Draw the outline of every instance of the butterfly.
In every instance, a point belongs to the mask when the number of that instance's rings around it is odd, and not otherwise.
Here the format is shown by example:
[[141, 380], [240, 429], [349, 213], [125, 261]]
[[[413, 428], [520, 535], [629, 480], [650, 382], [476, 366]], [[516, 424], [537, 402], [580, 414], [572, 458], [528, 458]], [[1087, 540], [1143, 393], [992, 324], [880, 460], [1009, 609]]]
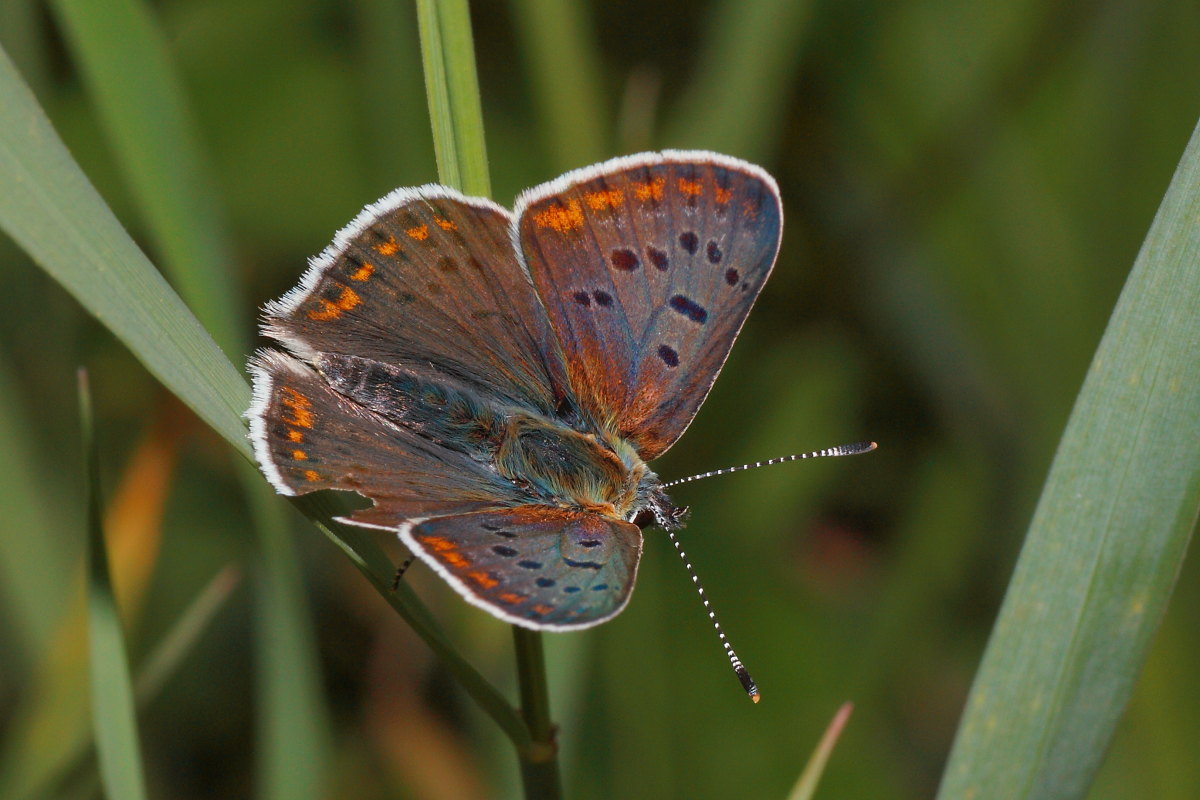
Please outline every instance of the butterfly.
[[249, 432], [263, 473], [281, 495], [298, 495], [325, 489], [351, 490], [373, 501], [343, 521], [396, 532], [406, 546], [468, 601], [507, 622], [533, 629], [561, 631], [585, 628], [612, 618], [627, 605], [634, 585], [646, 526], [680, 529], [687, 510], [673, 504], [648, 464], [677, 442], [703, 403], [773, 266], [780, 243], [782, 212], [777, 183], [758, 166], [704, 151], [666, 151], [622, 157], [574, 171], [520, 194], [513, 210], [437, 185], [398, 189], [363, 210], [310, 265], [297, 287], [264, 307], [262, 332], [285, 348], [258, 350], [249, 363], [254, 385]]

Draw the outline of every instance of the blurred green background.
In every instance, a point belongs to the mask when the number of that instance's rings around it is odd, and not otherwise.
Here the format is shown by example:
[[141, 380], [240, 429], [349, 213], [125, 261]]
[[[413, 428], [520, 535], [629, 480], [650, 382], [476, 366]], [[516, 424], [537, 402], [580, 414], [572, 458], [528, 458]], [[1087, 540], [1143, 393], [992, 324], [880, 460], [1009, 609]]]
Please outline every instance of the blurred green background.
[[[774, 173], [783, 191], [786, 225], [779, 263], [714, 390], [688, 434], [655, 468], [666, 478], [867, 437], [881, 444], [873, 455], [780, 467], [675, 490], [694, 513], [682, 539], [737, 650], [761, 686], [763, 703], [746, 702], [666, 536], [650, 532], [635, 598], [619, 619], [589, 632], [545, 637], [568, 797], [785, 797], [828, 720], [845, 699], [857, 706], [817, 797], [921, 798], [934, 793], [961, 709], [1058, 438], [1114, 302], [1200, 110], [1200, 6], [1159, 2], [743, 2], [591, 4], [488, 0], [471, 4], [494, 194], [505, 205], [523, 188], [608, 156], [661, 147], [700, 147], [751, 159]], [[263, 756], [261, 663], [272, 646], [272, 619], [261, 612], [261, 555], [228, 447], [175, 403], [122, 347], [7, 240], [0, 240], [0, 453], [0, 791], [43, 742], [61, 740], [88, 714], [80, 607], [85, 508], [73, 372], [82, 363], [92, 370], [111, 538], [130, 583], [124, 598], [135, 670], [218, 573], [232, 581], [208, 624], [140, 719], [152, 797], [249, 797]], [[235, 322], [250, 343], [258, 305], [293, 286], [309, 257], [363, 206], [392, 188], [436, 179], [413, 7], [393, 0], [165, 0], [150, 7], [181, 81], [233, 249]], [[316, 750], [317, 797], [516, 797], [512, 748], [343, 557], [298, 514], [287, 511], [301, 555], [308, 608], [322, 691]], [[1194, 561], [1189, 563], [1092, 797], [1200, 797], [1197, 592]], [[70, 3], [0, 2], [0, 38], [76, 158], [153, 260], [158, 255], [60, 24]], [[513, 685], [510, 632], [418, 567], [408, 577], [475, 664], [500, 686]], [[87, 758], [51, 782], [55, 796], [88, 796]]]

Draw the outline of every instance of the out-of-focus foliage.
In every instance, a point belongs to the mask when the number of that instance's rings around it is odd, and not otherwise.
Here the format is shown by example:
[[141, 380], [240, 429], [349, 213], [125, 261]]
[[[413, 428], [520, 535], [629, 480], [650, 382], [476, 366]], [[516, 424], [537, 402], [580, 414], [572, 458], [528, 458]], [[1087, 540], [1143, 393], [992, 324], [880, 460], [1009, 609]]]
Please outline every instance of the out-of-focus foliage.
[[[800, 3], [778, 0], [583, 5], [491, 0], [472, 5], [492, 182], [497, 201], [590, 159], [652, 147], [704, 147], [758, 160], [779, 179], [787, 223], [779, 264], [710, 399], [685, 438], [656, 468], [665, 478], [865, 437], [882, 444], [871, 456], [774, 468], [677, 490], [694, 514], [683, 539], [734, 642], [764, 691], [755, 707], [740, 692], [666, 538], [650, 535], [634, 601], [616, 621], [589, 632], [546, 638], [569, 797], [785, 797], [832, 713], [849, 698], [857, 709], [828, 766], [818, 797], [930, 797], [1057, 441], [1105, 324], [1199, 112], [1200, 8], [1174, 2], [1007, 2]], [[1, 751], [33, 713], [51, 730], [86, 712], [86, 671], [74, 648], [86, 525], [74, 386], [76, 365], [90, 366], [111, 536], [127, 524], [156, 552], [136, 601], [116, 591], [128, 618], [134, 673], [222, 567], [242, 562], [256, 578], [257, 533], [227, 444], [178, 410], [137, 362], [6, 239], [0, 250], [5, 292], [0, 310], [0, 701]], [[413, 7], [389, 0], [164, 0], [151, 8], [207, 162], [216, 203], [232, 236], [236, 337], [253, 337], [256, 306], [293, 286], [305, 264], [360, 207], [395, 186], [425, 183], [436, 176]], [[509, 746], [342, 556], [297, 517], [295, 526], [329, 709], [325, 796], [513, 797], [517, 784]], [[149, 795], [189, 798], [249, 795], [263, 755], [256, 730], [253, 655], [269, 637], [258, 590], [234, 592], [140, 718]], [[1093, 796], [1187, 798], [1200, 794], [1196, 668], [1200, 653], [1195, 565], [1189, 564]], [[156, 264], [166, 258], [143, 211], [149, 186], [132, 184], [58, 20], [37, 3], [18, 0], [0, 6], [0, 39], [89, 177]], [[474, 663], [500, 685], [512, 680], [508, 628], [463, 603], [426, 570], [409, 577]], [[60, 786], [86, 789], [96, 775], [86, 756]]]

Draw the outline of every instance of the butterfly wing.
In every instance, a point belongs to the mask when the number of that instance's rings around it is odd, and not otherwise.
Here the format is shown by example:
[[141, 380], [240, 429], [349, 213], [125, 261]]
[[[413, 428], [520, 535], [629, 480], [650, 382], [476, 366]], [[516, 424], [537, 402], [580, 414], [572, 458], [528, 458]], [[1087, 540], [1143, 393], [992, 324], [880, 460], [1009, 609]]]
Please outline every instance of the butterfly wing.
[[741, 161], [705, 152], [666, 151], [618, 159], [571, 173], [527, 192], [518, 199], [513, 239], [527, 266], [566, 359], [569, 381], [581, 403], [598, 421], [615, 423], [618, 432], [633, 443], [647, 462], [667, 450], [685, 430], [713, 384], [750, 309], [772, 268], [781, 235], [782, 213], [777, 186], [763, 170]]
[[308, 362], [319, 353], [352, 355], [411, 370], [428, 370], [432, 364], [438, 371], [487, 395], [549, 414], [557, 408], [566, 384], [561, 359], [550, 333], [546, 315], [509, 241], [510, 212], [488, 201], [464, 196], [442, 186], [430, 186], [397, 190], [362, 211], [311, 264], [301, 283], [284, 297], [266, 306], [263, 330]]
[[376, 501], [374, 507], [356, 511], [348, 521], [394, 529], [407, 517], [460, 513], [521, 503], [513, 485], [467, 454], [447, 448], [385, 419], [334, 391], [321, 376], [303, 362], [277, 351], [263, 350], [249, 364], [254, 382], [254, 401], [248, 414], [256, 456], [271, 484], [283, 495], [299, 495], [322, 489], [353, 490]]
[[509, 509], [448, 516], [403, 525], [400, 529], [401, 540], [470, 602], [511, 623], [534, 629], [569, 630], [593, 626], [619, 613], [626, 604], [634, 584], [642, 543], [641, 531], [633, 524], [590, 513], [540, 505], [527, 505]]

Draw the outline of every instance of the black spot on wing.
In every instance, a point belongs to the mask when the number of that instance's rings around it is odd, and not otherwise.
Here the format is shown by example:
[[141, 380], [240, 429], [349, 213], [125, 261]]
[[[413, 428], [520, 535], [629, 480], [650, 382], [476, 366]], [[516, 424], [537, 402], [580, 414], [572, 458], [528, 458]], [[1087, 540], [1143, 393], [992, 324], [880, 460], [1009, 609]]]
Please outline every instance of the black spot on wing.
[[510, 558], [518, 555], [518, 551], [511, 547], [504, 545], [496, 545], [492, 547], [492, 551], [498, 555], [506, 558]]
[[737, 284], [740, 277], [738, 270], [731, 268], [725, 272], [725, 280], [728, 285], [733, 286]]
[[669, 266], [668, 256], [665, 252], [649, 245], [646, 249], [646, 254], [652, 264], [660, 271], [666, 271]]
[[610, 261], [615, 269], [623, 271], [634, 271], [641, 265], [637, 255], [631, 249], [616, 249], [610, 255]]
[[677, 351], [666, 345], [660, 345], [657, 350], [657, 354], [666, 366], [674, 368], [678, 366], [679, 360]]
[[707, 319], [707, 311], [701, 306], [691, 299], [683, 295], [677, 295], [671, 297], [669, 304], [672, 309], [678, 313], [699, 324], [704, 324]]
[[543, 577], [538, 577], [535, 582], [539, 587], [544, 588], [548, 588], [552, 587], [556, 585], [556, 581], [554, 579]]
[[707, 243], [706, 250], [706, 254], [710, 263], [717, 264], [721, 261], [723, 254], [718, 244], [715, 240], [711, 240]]
[[564, 556], [563, 559], [567, 565], [573, 568], [577, 568], [598, 570], [602, 569], [603, 565], [597, 562], [576, 560]]
[[599, 290], [593, 292], [593, 298], [597, 304], [603, 307], [611, 307], [614, 301], [612, 296], [606, 292]]
[[699, 240], [696, 233], [689, 231], [680, 234], [678, 241], [681, 247], [690, 254], [695, 254], [699, 247]]

